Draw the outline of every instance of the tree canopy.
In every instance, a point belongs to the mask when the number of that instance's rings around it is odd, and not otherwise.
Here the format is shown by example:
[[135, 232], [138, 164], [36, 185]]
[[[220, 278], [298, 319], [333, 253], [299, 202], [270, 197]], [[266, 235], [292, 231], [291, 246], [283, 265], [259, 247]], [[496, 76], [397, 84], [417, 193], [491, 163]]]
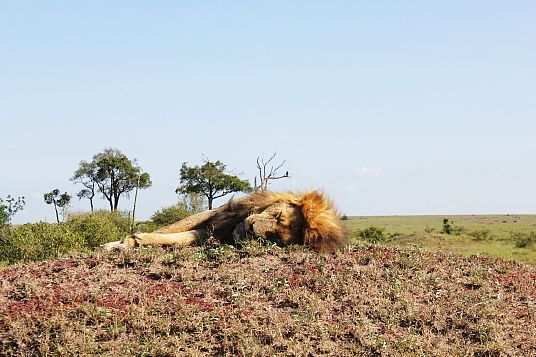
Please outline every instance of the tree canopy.
[[141, 171], [136, 159], [130, 160], [119, 149], [107, 148], [102, 152], [94, 155], [92, 162], [81, 161], [71, 180], [77, 183], [81, 183], [85, 187], [76, 195], [80, 198], [89, 198], [93, 208], [92, 200], [95, 195], [95, 189], [103, 195], [103, 199], [108, 200], [111, 211], [117, 210], [120, 197], [124, 195], [128, 197], [129, 193], [137, 187], [142, 189], [150, 187], [152, 184], [149, 174]]
[[221, 161], [211, 162], [207, 158], [204, 165], [200, 166], [189, 167], [186, 162], [183, 163], [180, 171], [180, 179], [181, 185], [175, 191], [182, 194], [193, 193], [204, 195], [207, 198], [209, 209], [212, 209], [212, 204], [214, 199], [221, 197], [234, 192], [250, 192], [252, 189], [248, 180], [241, 180], [236, 176], [227, 173], [226, 166]]

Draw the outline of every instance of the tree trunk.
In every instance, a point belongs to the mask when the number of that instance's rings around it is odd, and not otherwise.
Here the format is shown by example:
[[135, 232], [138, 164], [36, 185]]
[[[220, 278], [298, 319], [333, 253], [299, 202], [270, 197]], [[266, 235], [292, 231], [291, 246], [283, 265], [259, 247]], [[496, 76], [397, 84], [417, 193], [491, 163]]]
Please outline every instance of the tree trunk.
[[137, 183], [135, 193], [133, 208], [132, 214], [132, 218], [131, 233], [133, 233], [134, 229], [135, 222], [135, 218], [136, 204], [137, 200], [138, 192], [140, 181], [141, 176], [139, 174], [138, 176]]
[[208, 194], [210, 195], [207, 195], [208, 204], [208, 208], [210, 211], [213, 207], [213, 201], [214, 199], [212, 194]]
[[57, 206], [55, 198], [53, 201], [55, 210], [56, 217], [57, 219], [57, 223], [60, 223], [59, 218], [59, 216]]

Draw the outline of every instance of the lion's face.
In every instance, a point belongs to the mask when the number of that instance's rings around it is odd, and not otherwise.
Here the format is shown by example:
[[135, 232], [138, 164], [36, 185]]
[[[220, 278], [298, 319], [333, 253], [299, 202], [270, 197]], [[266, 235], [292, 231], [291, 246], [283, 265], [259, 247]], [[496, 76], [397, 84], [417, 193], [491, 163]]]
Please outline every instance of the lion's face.
[[269, 206], [262, 212], [248, 216], [242, 224], [237, 227], [233, 233], [236, 240], [261, 238], [275, 243], [281, 246], [285, 246], [291, 244], [303, 244], [303, 229], [305, 222], [299, 208], [294, 205], [284, 202], [278, 202]]

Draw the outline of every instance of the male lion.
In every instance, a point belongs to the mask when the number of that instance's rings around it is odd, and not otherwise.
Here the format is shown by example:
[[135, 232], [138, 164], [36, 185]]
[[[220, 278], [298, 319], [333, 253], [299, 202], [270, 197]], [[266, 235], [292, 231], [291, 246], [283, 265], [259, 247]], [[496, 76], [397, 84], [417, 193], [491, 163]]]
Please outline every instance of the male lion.
[[241, 198], [231, 200], [227, 203], [217, 208], [194, 215], [150, 233], [139, 233], [126, 237], [123, 241], [111, 242], [103, 245], [102, 249], [107, 251], [117, 248], [127, 248], [139, 246], [179, 245], [184, 246], [191, 245], [206, 238], [210, 234], [222, 243], [231, 244], [247, 239], [258, 238], [273, 242], [281, 246], [286, 246], [292, 244], [301, 244], [310, 246], [320, 252], [329, 252], [346, 242], [346, 232], [340, 221], [340, 217], [336, 210], [333, 202], [323, 192], [314, 191], [305, 193], [260, 192]]

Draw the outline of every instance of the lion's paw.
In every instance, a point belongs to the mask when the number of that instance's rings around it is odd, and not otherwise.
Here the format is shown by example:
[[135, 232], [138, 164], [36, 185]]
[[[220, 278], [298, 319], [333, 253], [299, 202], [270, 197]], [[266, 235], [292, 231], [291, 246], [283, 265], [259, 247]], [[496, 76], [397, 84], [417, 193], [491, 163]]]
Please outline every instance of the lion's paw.
[[119, 250], [123, 250], [126, 248], [125, 244], [122, 243], [122, 241], [114, 241], [116, 242], [111, 242], [104, 244], [100, 246], [101, 251], [110, 252], [108, 251]]

